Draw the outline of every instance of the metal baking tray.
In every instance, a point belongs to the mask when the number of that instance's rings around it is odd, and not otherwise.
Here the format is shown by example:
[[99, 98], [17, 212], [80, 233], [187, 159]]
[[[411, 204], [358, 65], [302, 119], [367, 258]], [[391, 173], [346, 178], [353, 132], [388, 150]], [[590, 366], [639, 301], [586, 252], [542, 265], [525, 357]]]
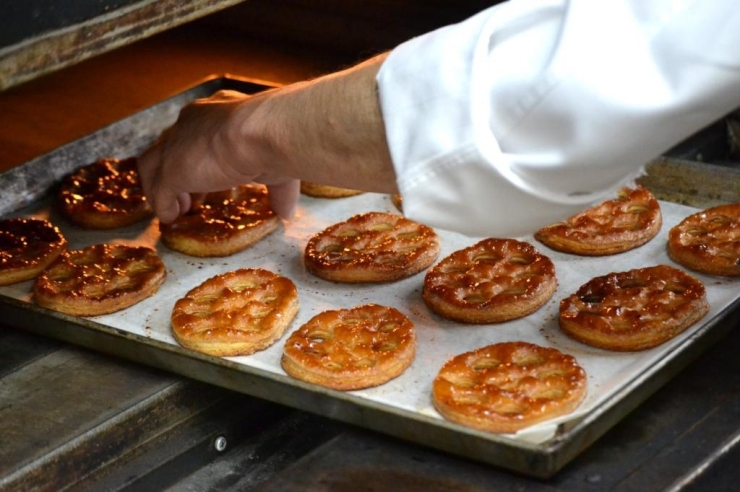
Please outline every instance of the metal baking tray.
[[[659, 348], [634, 354], [619, 354], [591, 348], [567, 338], [557, 327], [558, 301], [595, 275], [671, 261], [664, 254], [667, 230], [687, 214], [709, 205], [739, 200], [735, 170], [665, 158], [649, 164], [644, 182], [662, 201], [664, 224], [660, 235], [640, 249], [606, 258], [585, 258], [553, 252], [527, 236], [520, 238], [531, 242], [555, 262], [560, 286], [551, 300], [534, 315], [499, 325], [465, 326], [438, 318], [428, 310], [421, 299], [422, 274], [386, 285], [339, 285], [314, 278], [304, 269], [300, 256], [309, 237], [325, 227], [356, 213], [374, 210], [398, 213], [388, 196], [370, 193], [337, 200], [302, 197], [296, 218], [248, 250], [226, 258], [200, 259], [175, 253], [159, 244], [157, 219], [114, 231], [86, 231], [70, 224], [55, 211], [53, 197], [60, 179], [76, 168], [103, 156], [125, 157], [138, 155], [175, 121], [182, 105], [225, 88], [252, 94], [268, 87], [264, 84], [227, 76], [210, 79], [173, 97], [0, 175], [0, 216], [45, 216], [61, 228], [73, 249], [103, 241], [154, 246], [168, 267], [168, 279], [157, 294], [127, 310], [94, 318], [77, 318], [38, 307], [30, 299], [31, 281], [0, 288], [0, 313], [5, 323], [212, 384], [315, 413], [542, 479], [553, 475], [734, 325], [740, 293], [737, 280], [696, 275], [706, 284], [712, 310], [699, 324]], [[589, 393], [583, 405], [571, 415], [509, 436], [492, 434], [445, 421], [434, 411], [430, 396], [432, 378], [447, 358], [494, 342], [524, 340], [560, 349], [575, 356], [589, 374]], [[402, 376], [380, 387], [350, 392], [335, 391], [292, 379], [280, 369], [281, 346], [288, 334], [321, 310], [354, 306], [370, 302], [394, 306], [411, 318], [417, 328], [418, 346], [415, 362]], [[183, 349], [170, 334], [169, 315], [175, 300], [212, 275], [249, 266], [269, 269], [292, 279], [298, 287], [301, 309], [285, 336], [269, 349], [250, 356], [218, 358]], [[438, 230], [442, 245], [440, 258], [479, 239]]]

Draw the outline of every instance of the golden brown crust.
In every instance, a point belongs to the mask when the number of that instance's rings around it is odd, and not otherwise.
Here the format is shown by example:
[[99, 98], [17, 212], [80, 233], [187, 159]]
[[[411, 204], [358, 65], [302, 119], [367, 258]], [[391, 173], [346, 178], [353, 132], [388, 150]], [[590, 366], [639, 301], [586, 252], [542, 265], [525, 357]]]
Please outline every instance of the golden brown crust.
[[411, 276], [429, 267], [436, 259], [439, 253], [439, 242], [437, 234], [430, 228], [397, 215], [378, 212], [371, 212], [354, 216], [343, 222], [333, 225], [312, 237], [307, 244], [304, 254], [304, 262], [309, 272], [323, 279], [335, 282], [353, 283], [370, 282], [385, 282], [397, 280]]
[[667, 265], [659, 265], [600, 276], [591, 280], [579, 288], [577, 292], [561, 301], [559, 321], [560, 327], [566, 334], [588, 345], [615, 351], [639, 351], [657, 346], [676, 336], [701, 319], [709, 310], [704, 287], [700, 281], [683, 271]]
[[280, 338], [299, 310], [299, 301], [296, 287], [290, 279], [263, 269], [253, 268], [238, 270], [214, 276], [189, 292], [176, 302], [171, 315], [172, 331], [177, 342], [187, 348], [215, 356], [229, 356], [248, 355], [267, 348]]
[[305, 195], [317, 198], [329, 198], [331, 199], [348, 197], [358, 195], [363, 193], [363, 191], [332, 186], [305, 181], [301, 181], [300, 188], [301, 193]]
[[588, 209], [567, 219], [565, 222], [551, 225], [541, 229], [535, 233], [535, 238], [552, 249], [563, 252], [587, 256], [600, 256], [617, 254], [641, 246], [657, 235], [662, 225], [662, 215], [658, 200], [644, 187], [638, 186], [634, 188], [625, 188], [620, 191], [618, 197]]
[[391, 194], [391, 200], [394, 205], [398, 210], [399, 212], [403, 212], [403, 200], [402, 196], [398, 193], [393, 193], [395, 194]]
[[672, 260], [692, 270], [713, 275], [728, 276], [740, 276], [740, 204], [728, 204], [710, 208], [706, 210], [692, 214], [670, 230], [667, 245], [667, 251]]
[[35, 278], [45, 268], [57, 258], [67, 247], [67, 242], [57, 227], [53, 226], [49, 221], [42, 219], [11, 218], [11, 219], [0, 220], [0, 286], [17, 283]]
[[167, 277], [165, 267], [158, 255], [151, 248], [106, 244], [97, 244], [83, 249], [64, 252], [36, 278], [33, 295], [34, 301], [41, 306], [74, 316], [95, 316], [115, 312], [126, 308], [154, 294]]
[[106, 158], [79, 168], [63, 181], [59, 194], [60, 208], [65, 217], [73, 223], [82, 227], [92, 229], [110, 229], [131, 225], [152, 216], [152, 211], [146, 200], [139, 177], [136, 158], [118, 159]]
[[160, 224], [161, 240], [169, 248], [184, 254], [197, 257], [222, 257], [231, 255], [243, 250], [254, 244], [275, 230], [280, 225], [280, 220], [270, 206], [267, 189], [263, 185], [250, 184], [236, 187], [227, 191], [208, 194], [203, 201], [193, 204], [190, 211], [170, 224]]
[[428, 271], [424, 283], [423, 298], [428, 307], [440, 316], [465, 323], [497, 323], [525, 316], [537, 310], [551, 298], [557, 287], [554, 263], [529, 243], [512, 239], [489, 238], [451, 254]]
[[282, 361], [283, 369], [291, 376], [304, 381], [339, 390], [353, 390], [381, 385], [403, 373], [414, 359], [416, 340], [413, 324], [407, 317], [394, 308], [371, 304], [348, 309], [328, 311], [318, 314], [297, 330], [286, 340]]
[[495, 433], [513, 433], [519, 430], [572, 412], [579, 406], [587, 391], [587, 379], [585, 371], [578, 365], [576, 359], [557, 350], [523, 342], [508, 342], [488, 346], [453, 357], [442, 367], [433, 383], [433, 404], [441, 415], [447, 419], [471, 427]]

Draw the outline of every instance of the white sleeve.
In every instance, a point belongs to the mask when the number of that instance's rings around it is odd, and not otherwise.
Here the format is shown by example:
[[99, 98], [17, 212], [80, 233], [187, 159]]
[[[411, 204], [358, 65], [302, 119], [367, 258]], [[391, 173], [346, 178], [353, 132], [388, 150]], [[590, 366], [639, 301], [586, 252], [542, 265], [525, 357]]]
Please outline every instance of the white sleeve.
[[378, 73], [377, 84], [388, 141], [406, 216], [430, 225], [476, 236], [519, 236], [613, 196], [614, 189], [637, 177], [645, 163], [740, 104], [740, 11], [735, 0], [511, 0], [484, 11], [467, 20], [408, 41], [392, 51]]

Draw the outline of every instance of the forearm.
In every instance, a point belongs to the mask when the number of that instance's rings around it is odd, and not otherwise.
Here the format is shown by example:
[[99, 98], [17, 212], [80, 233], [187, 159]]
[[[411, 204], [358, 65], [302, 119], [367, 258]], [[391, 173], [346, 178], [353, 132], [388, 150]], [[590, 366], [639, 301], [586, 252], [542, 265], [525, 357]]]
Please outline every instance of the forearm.
[[389, 193], [396, 191], [395, 176], [385, 136], [385, 131], [377, 95], [375, 77], [386, 55], [381, 55], [355, 67], [314, 80], [285, 87], [260, 97], [258, 106], [237, 109], [235, 119], [240, 125], [239, 131], [242, 144], [258, 155], [263, 165], [279, 173], [299, 179], [337, 186]]

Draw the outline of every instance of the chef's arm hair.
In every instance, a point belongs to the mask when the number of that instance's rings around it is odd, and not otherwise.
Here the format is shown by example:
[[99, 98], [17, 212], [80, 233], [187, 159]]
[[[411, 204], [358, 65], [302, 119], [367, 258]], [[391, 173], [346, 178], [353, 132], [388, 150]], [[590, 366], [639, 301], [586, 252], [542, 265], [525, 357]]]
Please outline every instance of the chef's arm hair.
[[277, 171], [292, 177], [329, 185], [389, 193], [396, 192], [395, 174], [391, 160], [378, 98], [376, 76], [386, 55], [382, 54], [348, 69], [305, 82], [296, 83], [265, 94], [256, 109], [250, 109], [247, 116], [241, 121], [244, 138], [261, 157], [262, 162], [279, 163]]
[[160, 220], [167, 224], [189, 210], [194, 196], [229, 188], [241, 183], [256, 181], [268, 185], [272, 208], [282, 217], [291, 217], [299, 198], [299, 179], [322, 184], [385, 193], [396, 193], [396, 178], [388, 147], [375, 78], [386, 55], [380, 55], [354, 67], [318, 78], [248, 96], [234, 91], [221, 91], [208, 98], [200, 99], [183, 108], [175, 125], [164, 132], [161, 138], [139, 157], [139, 175], [148, 200]]

